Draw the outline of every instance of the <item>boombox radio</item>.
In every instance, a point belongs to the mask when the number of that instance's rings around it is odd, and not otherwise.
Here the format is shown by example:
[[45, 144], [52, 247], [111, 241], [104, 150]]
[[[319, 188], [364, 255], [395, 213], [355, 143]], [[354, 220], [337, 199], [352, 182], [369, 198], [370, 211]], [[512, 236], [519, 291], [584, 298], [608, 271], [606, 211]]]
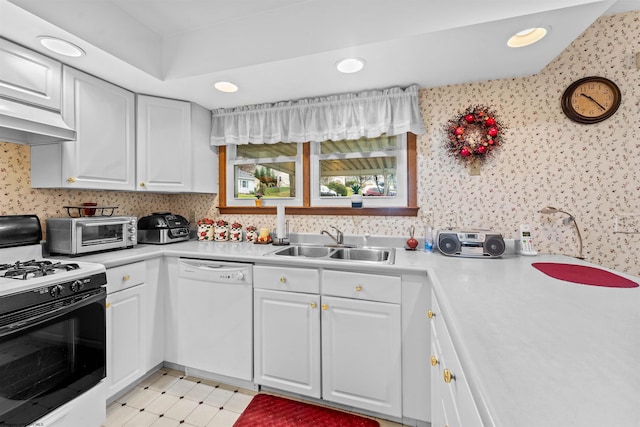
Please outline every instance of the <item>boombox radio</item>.
[[485, 257], [494, 258], [499, 257], [505, 252], [505, 243], [501, 234], [484, 230], [480, 231], [444, 230], [440, 230], [437, 234], [436, 244], [439, 251], [443, 254], [449, 256], [472, 257]]

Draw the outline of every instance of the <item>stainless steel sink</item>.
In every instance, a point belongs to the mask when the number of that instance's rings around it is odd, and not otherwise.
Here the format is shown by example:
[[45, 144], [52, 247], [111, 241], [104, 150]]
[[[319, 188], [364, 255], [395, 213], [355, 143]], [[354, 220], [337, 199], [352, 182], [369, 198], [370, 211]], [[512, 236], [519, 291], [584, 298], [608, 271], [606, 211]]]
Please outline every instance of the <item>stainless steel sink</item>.
[[392, 253], [391, 249], [356, 248], [343, 248], [341, 249], [336, 249], [330, 256], [330, 258], [335, 259], [358, 261], [383, 262], [389, 261]]
[[328, 247], [318, 246], [289, 246], [273, 253], [274, 255], [287, 256], [292, 256], [296, 257], [300, 256], [309, 257], [324, 257], [329, 255], [333, 249]]
[[359, 262], [382, 263], [393, 264], [395, 260], [395, 249], [391, 248], [363, 248], [341, 247], [313, 246], [299, 246], [293, 245], [265, 254], [286, 257], [305, 257], [335, 261], [348, 261]]

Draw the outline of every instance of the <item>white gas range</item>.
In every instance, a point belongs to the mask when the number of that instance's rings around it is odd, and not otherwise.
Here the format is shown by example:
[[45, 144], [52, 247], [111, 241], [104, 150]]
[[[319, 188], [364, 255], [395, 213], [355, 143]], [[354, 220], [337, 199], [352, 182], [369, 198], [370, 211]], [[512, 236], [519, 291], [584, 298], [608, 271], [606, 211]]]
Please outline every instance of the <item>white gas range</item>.
[[64, 262], [43, 258], [40, 244], [41, 232], [39, 219], [34, 215], [0, 216], [0, 425], [28, 425], [40, 423], [49, 426], [98, 426], [105, 421], [105, 402], [104, 379], [106, 375], [106, 321], [105, 316], [106, 286], [106, 271], [103, 265], [78, 261]]

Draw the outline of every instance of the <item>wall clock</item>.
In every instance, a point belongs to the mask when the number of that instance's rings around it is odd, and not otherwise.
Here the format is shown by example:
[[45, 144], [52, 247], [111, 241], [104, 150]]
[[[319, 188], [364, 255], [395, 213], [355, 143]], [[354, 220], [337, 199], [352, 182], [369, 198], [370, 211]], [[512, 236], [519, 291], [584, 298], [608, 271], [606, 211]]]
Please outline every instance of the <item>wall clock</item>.
[[562, 108], [567, 117], [576, 122], [586, 124], [591, 124], [600, 122], [612, 116], [618, 108], [621, 102], [621, 92], [617, 85], [612, 81], [602, 77], [593, 76], [580, 79], [572, 83], [565, 91], [562, 96]]

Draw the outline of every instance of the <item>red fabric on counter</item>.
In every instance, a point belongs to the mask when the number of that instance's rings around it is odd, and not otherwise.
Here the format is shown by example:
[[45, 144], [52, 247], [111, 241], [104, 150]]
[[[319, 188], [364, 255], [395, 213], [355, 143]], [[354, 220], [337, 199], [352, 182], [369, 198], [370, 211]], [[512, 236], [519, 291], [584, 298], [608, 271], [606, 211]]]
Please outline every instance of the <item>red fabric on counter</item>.
[[553, 278], [574, 283], [595, 286], [619, 288], [637, 288], [639, 284], [621, 276], [599, 268], [572, 264], [554, 263], [548, 263], [540, 262], [538, 263], [533, 263], [532, 266], [547, 275]]

